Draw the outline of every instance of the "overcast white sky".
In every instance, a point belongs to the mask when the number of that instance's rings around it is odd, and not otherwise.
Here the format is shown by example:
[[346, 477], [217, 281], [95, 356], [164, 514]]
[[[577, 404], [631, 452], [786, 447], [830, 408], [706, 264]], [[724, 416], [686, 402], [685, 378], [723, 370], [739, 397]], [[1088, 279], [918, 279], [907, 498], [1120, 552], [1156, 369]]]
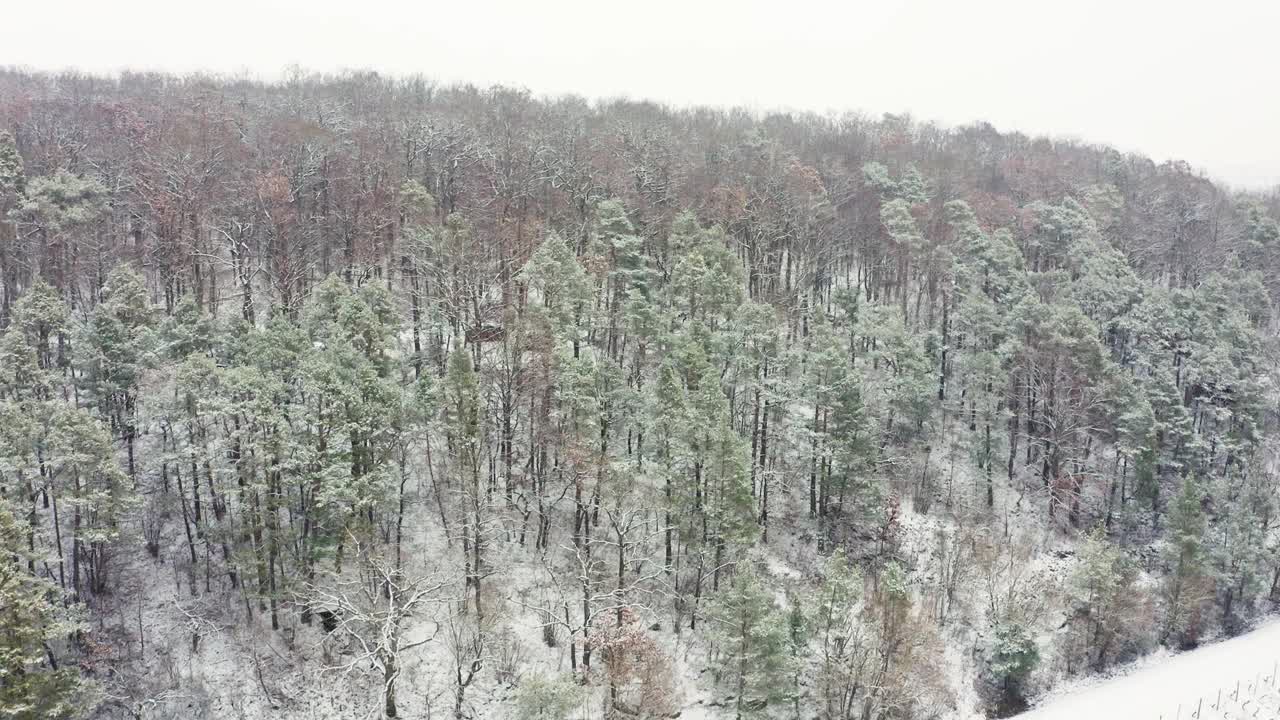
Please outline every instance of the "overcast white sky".
[[314, 70], [353, 68], [428, 75], [439, 80], [523, 85], [540, 94], [574, 93], [593, 98], [624, 95], [670, 102], [826, 111], [901, 112], [951, 125], [985, 119], [1001, 129], [1072, 137], [1142, 152], [1160, 161], [1178, 157], [1233, 185], [1260, 188], [1280, 184], [1280, 0], [781, 0], [644, 0], [624, 3], [605, 0], [199, 0], [15, 0], [0, 13], [0, 64], [107, 71], [128, 68], [231, 71], [276, 78], [292, 63]]

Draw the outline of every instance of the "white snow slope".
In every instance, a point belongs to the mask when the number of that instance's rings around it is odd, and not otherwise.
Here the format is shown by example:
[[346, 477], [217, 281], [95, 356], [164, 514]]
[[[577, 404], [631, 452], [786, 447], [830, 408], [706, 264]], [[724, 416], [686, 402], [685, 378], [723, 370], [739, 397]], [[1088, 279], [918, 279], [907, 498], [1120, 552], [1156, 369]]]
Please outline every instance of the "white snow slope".
[[[1280, 683], [1274, 676], [1280, 660], [1280, 621], [1269, 623], [1245, 635], [1187, 652], [1137, 663], [1121, 676], [1097, 679], [1059, 694], [1052, 694], [1037, 707], [1015, 718], [1023, 720], [1189, 720], [1200, 706], [1201, 718], [1254, 717], [1261, 719], [1279, 717], [1273, 707]], [[1231, 699], [1239, 683], [1240, 701]], [[1220, 698], [1223, 706], [1219, 711], [1211, 708]], [[1240, 708], [1241, 702], [1253, 707]], [[1260, 710], [1256, 716], [1250, 710]]]

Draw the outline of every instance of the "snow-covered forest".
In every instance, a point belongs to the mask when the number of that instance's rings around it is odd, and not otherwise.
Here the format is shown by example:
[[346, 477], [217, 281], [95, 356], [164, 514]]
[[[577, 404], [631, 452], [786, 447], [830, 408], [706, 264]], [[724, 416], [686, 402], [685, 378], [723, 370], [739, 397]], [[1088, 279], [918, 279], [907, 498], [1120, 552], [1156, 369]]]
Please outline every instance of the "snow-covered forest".
[[1280, 351], [1280, 194], [1231, 191], [1189, 169], [1102, 147], [996, 131], [986, 124], [946, 129], [904, 117], [816, 116], [536, 97], [520, 89], [437, 85], [421, 79], [296, 73], [281, 82], [126, 73], [112, 78], [1, 70], [0, 88], [0, 718], [514, 718], [792, 718], [846, 720], [1011, 717], [1057, 688], [1156, 653], [1179, 652], [1251, 630], [1280, 603]]

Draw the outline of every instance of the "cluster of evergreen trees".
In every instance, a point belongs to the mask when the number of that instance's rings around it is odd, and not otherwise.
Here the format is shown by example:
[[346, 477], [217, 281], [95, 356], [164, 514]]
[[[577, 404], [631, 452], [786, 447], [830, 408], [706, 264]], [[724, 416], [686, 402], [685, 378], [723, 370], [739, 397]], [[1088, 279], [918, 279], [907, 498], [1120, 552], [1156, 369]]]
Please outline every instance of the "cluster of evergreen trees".
[[[804, 709], [828, 718], [934, 717], [954, 706], [943, 650], [965, 626], [982, 649], [979, 680], [993, 713], [1016, 710], [1041, 674], [1097, 670], [1161, 644], [1187, 648], [1218, 632], [1237, 633], [1280, 598], [1275, 369], [1280, 236], [1275, 199], [1228, 193], [1176, 166], [970, 128], [945, 132], [889, 116], [878, 122], [664, 110], [643, 104], [600, 105], [365, 76], [294, 79], [280, 86], [143, 76], [114, 80], [7, 73], [0, 83], [0, 269], [4, 329], [0, 351], [0, 708], [17, 717], [58, 717], [141, 706], [101, 659], [124, 656], [103, 630], [138, 564], [171, 563], [184, 596], [234, 598], [239, 620], [282, 634], [305, 628], [350, 634], [379, 673], [383, 713], [395, 716], [410, 622], [425, 615], [446, 628], [455, 713], [466, 714], [468, 687], [502, 671], [503, 624], [534, 623], [613, 712], [652, 717], [676, 709], [680, 682], [671, 673], [670, 639], [694, 637], [732, 715]], [[1080, 539], [1065, 593], [1045, 594], [1035, 532]], [[579, 696], [575, 684], [530, 676], [516, 709], [530, 718]], [[774, 592], [779, 560], [794, 565], [790, 592]], [[921, 516], [941, 519], [921, 547]], [[515, 593], [517, 571], [538, 578]]]

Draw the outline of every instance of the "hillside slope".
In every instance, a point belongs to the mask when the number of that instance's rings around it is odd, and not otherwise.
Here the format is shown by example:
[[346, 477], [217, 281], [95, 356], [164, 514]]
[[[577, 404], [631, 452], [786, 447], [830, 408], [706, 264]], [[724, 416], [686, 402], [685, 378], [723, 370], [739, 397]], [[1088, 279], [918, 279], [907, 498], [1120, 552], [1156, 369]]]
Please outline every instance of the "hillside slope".
[[277, 85], [207, 77], [47, 75], [0, 71], [0, 506], [0, 706], [18, 717], [719, 717], [920, 718], [1010, 716], [1057, 687], [1146, 656], [1242, 633], [1266, 619], [1280, 599], [1277, 337], [1280, 284], [1280, 197], [1226, 191], [1180, 165], [976, 126], [945, 130], [892, 115], [876, 120], [600, 103], [360, 74], [297, 77]]

